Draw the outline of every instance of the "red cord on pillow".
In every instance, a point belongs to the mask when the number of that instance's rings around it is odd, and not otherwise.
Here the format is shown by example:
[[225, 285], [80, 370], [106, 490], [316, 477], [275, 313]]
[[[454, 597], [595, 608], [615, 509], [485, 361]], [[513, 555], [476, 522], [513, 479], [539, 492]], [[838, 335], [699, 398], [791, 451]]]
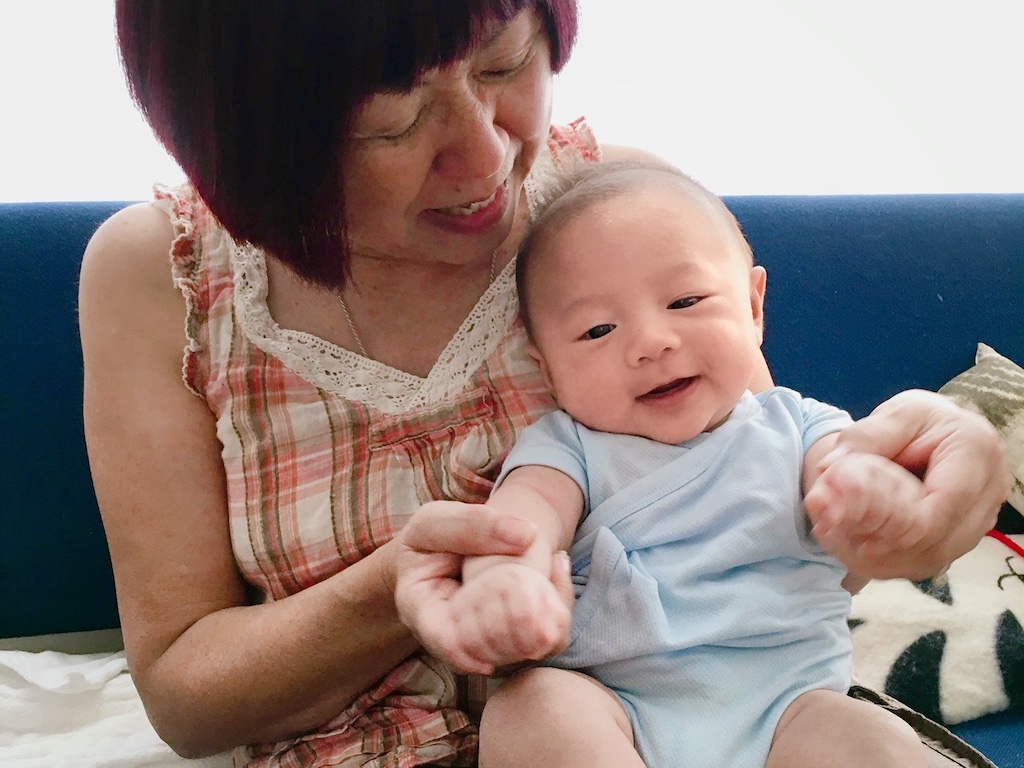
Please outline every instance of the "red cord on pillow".
[[1018, 555], [1024, 559], [1024, 547], [1013, 541], [1010, 537], [1003, 533], [992, 529], [987, 535], [999, 541]]

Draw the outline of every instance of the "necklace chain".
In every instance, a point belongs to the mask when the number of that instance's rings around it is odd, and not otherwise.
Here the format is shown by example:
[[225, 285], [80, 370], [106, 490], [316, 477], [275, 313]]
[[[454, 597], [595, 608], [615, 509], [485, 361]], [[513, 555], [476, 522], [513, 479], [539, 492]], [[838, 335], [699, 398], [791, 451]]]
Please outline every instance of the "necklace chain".
[[[364, 357], [372, 359], [368, 353], [365, 345], [353, 322], [348, 306], [339, 290], [337, 297], [349, 330], [355, 342], [359, 352]], [[495, 278], [497, 255], [499, 248], [492, 252], [490, 262], [489, 270], [488, 287], [492, 284]]]

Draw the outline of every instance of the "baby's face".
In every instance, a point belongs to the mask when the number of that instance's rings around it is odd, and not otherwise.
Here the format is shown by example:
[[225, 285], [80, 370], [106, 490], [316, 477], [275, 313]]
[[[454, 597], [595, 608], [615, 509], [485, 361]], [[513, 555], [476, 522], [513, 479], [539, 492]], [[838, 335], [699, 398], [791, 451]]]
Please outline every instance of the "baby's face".
[[595, 430], [644, 436], [667, 443], [679, 443], [722, 424], [748, 385], [760, 359], [765, 270], [750, 265], [734, 240], [710, 213], [678, 191], [653, 185], [651, 189], [616, 197], [592, 206], [547, 240], [531, 257], [529, 292], [537, 355], [561, 407], [581, 423]]

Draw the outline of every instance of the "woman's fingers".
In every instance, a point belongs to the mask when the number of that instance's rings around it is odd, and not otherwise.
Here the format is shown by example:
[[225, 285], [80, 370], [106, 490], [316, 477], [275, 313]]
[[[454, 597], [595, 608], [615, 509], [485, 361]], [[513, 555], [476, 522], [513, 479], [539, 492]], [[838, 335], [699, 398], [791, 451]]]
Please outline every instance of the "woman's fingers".
[[480, 555], [519, 555], [526, 551], [537, 535], [536, 526], [530, 521], [500, 513], [485, 504], [468, 504], [451, 501], [435, 501], [424, 505], [413, 515], [400, 534], [404, 546], [427, 552], [449, 552], [465, 556]]

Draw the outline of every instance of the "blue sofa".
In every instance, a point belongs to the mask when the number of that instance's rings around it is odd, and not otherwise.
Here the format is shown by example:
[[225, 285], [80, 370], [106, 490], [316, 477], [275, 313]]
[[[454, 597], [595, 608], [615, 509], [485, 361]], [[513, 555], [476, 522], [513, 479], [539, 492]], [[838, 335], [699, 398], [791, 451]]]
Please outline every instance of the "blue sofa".
[[[921, 387], [933, 390], [972, 365], [977, 342], [983, 341], [1018, 363], [1024, 359], [1024, 194], [727, 198], [769, 275], [765, 351], [777, 381], [847, 408], [855, 417], [865, 415], [874, 405], [901, 389]], [[91, 483], [84, 442], [81, 409], [82, 372], [76, 314], [78, 261], [91, 234], [122, 202], [0, 204], [0, 295], [4, 343], [0, 345], [3, 475], [0, 485], [0, 529], [4, 554], [0, 564], [0, 639], [114, 628], [118, 621], [110, 563]], [[1024, 767], [1024, 711], [1018, 709], [959, 725], [954, 729], [1004, 768]]]

